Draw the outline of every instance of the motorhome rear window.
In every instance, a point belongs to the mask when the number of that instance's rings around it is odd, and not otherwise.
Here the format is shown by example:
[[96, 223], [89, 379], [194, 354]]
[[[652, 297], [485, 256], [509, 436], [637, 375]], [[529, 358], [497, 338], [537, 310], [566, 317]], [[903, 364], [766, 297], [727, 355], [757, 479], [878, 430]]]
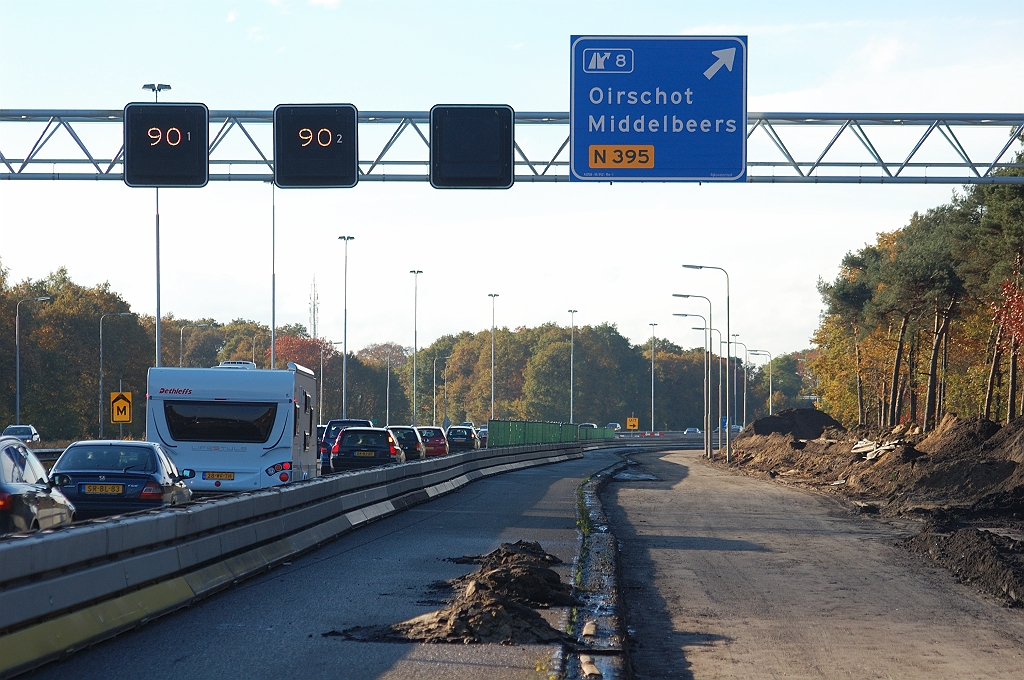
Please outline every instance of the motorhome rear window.
[[164, 403], [166, 421], [172, 438], [177, 441], [267, 443], [273, 428], [278, 406], [272, 403], [186, 401], [169, 400]]

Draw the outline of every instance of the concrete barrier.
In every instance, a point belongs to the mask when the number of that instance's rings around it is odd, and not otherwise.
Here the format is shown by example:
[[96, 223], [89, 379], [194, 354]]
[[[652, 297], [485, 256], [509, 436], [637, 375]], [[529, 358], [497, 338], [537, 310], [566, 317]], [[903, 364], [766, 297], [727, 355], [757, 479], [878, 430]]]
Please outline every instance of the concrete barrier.
[[55, 530], [8, 538], [0, 542], [0, 678], [7, 678], [186, 605], [366, 523], [455, 490], [476, 479], [513, 470], [582, 457], [584, 449], [622, 446], [611, 441], [483, 449], [390, 467], [329, 476], [260, 491], [203, 500], [184, 506], [99, 520]]

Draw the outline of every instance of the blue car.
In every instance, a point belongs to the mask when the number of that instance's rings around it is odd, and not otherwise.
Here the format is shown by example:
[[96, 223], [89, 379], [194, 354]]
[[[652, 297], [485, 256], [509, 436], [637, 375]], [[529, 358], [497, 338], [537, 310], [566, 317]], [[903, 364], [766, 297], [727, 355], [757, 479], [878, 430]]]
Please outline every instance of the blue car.
[[178, 505], [192, 501], [192, 492], [182, 481], [194, 476], [194, 470], [179, 471], [158, 443], [113, 440], [76, 442], [67, 448], [51, 469], [51, 478], [76, 508], [76, 519], [92, 518], [157, 508], [167, 505]]

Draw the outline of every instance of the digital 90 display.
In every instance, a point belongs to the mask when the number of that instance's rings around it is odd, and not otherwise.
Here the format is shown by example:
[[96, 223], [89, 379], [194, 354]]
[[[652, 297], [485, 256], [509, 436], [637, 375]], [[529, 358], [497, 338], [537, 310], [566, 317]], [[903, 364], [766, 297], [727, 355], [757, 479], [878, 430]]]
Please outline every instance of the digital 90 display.
[[131, 103], [124, 108], [124, 181], [130, 187], [203, 187], [209, 182], [209, 110], [201, 103], [183, 104]]
[[357, 129], [358, 111], [351, 103], [330, 105], [278, 105], [274, 110], [274, 165], [276, 186], [283, 188], [320, 187], [347, 188], [355, 186], [358, 180], [358, 150]]
[[514, 181], [514, 112], [511, 106], [447, 105], [435, 105], [430, 112], [430, 183], [436, 188], [510, 188]]

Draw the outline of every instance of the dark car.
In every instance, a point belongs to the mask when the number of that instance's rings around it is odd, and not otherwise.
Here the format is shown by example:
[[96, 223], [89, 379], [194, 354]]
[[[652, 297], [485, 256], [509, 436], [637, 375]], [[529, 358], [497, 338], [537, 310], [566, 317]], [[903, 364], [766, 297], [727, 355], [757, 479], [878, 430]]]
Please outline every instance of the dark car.
[[337, 452], [337, 448], [340, 435], [344, 430], [350, 427], [373, 427], [373, 423], [365, 419], [332, 419], [324, 426], [325, 430], [319, 443], [319, 451], [321, 462], [321, 474], [327, 474], [332, 471], [330, 462], [332, 454]]
[[54, 465], [50, 473], [63, 492], [75, 505], [78, 519], [100, 517], [187, 503], [192, 500], [192, 492], [183, 482], [196, 474], [190, 470], [179, 471], [158, 443], [132, 441], [78, 441], [67, 448]]
[[449, 444], [442, 429], [438, 427], [426, 426], [416, 427], [419, 432], [425, 447], [427, 457], [442, 456], [449, 454]]
[[30, 425], [11, 425], [6, 427], [1, 436], [11, 436], [16, 437], [26, 443], [40, 442], [40, 435], [34, 426]]
[[482, 448], [487, 446], [488, 438], [488, 433], [489, 429], [488, 425], [482, 425], [477, 432], [478, 437], [480, 442], [480, 447]]
[[388, 428], [398, 442], [405, 454], [406, 461], [418, 460], [426, 458], [426, 448], [420, 435], [416, 428], [409, 426], [389, 426]]
[[479, 449], [480, 445], [479, 440], [473, 428], [461, 426], [453, 426], [448, 429], [447, 438], [451, 452]]
[[392, 434], [386, 428], [348, 427], [341, 433], [331, 455], [331, 467], [334, 472], [349, 469], [358, 469], [405, 462], [405, 454]]
[[53, 528], [70, 524], [75, 519], [76, 509], [70, 500], [50, 480], [43, 465], [18, 437], [0, 437], [0, 534]]

